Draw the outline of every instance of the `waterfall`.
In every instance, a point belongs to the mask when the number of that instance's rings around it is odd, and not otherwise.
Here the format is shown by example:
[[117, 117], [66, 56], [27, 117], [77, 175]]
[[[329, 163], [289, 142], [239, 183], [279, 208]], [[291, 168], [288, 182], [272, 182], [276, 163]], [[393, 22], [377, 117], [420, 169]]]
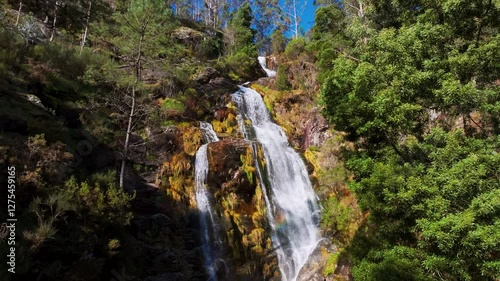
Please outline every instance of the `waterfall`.
[[[233, 99], [237, 104], [241, 114], [239, 121], [240, 128], [247, 140], [257, 142], [262, 145], [265, 161], [265, 168], [261, 167], [256, 159], [256, 167], [267, 205], [267, 213], [271, 226], [273, 247], [277, 253], [279, 265], [283, 281], [295, 281], [300, 271], [315, 248], [319, 240], [318, 227], [320, 216], [320, 209], [305, 166], [301, 158], [289, 144], [283, 129], [273, 122], [260, 95], [252, 89], [241, 87], [239, 91], [233, 94]], [[256, 155], [257, 146], [253, 144], [254, 154]], [[246, 120], [251, 121], [250, 125], [246, 124]]]
[[266, 73], [268, 77], [275, 77], [276, 75], [276, 71], [268, 69], [267, 66], [266, 61], [266, 57], [264, 56], [259, 56], [258, 59], [259, 63]]
[[200, 212], [200, 223], [202, 234], [202, 246], [204, 261], [209, 277], [208, 281], [216, 281], [216, 264], [219, 255], [216, 246], [222, 243], [218, 238], [217, 221], [210, 200], [210, 195], [205, 185], [209, 168], [209, 164], [207, 155], [209, 143], [219, 141], [219, 140], [210, 124], [206, 122], [200, 122], [200, 128], [202, 131], [206, 143], [201, 146], [198, 150], [195, 157], [195, 171], [196, 193], [196, 201], [198, 209]]

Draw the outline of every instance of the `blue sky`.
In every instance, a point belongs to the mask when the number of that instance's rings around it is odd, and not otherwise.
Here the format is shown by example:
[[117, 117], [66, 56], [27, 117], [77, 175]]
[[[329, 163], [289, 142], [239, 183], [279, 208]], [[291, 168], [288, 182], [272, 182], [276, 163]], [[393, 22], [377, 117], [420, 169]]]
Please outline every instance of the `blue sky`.
[[306, 2], [307, 3], [304, 11], [302, 15], [302, 21], [300, 26], [304, 29], [305, 33], [306, 32], [314, 25], [314, 16], [316, 8], [313, 4], [314, 0], [299, 0], [300, 4], [301, 3], [299, 7], [302, 7], [304, 2]]

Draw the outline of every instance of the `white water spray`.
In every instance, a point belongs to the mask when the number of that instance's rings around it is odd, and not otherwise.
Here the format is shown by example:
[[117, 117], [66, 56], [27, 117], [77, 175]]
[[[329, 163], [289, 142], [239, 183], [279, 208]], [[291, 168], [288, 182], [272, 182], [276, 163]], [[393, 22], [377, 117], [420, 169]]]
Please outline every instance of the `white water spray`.
[[259, 56], [258, 59], [259, 63], [266, 73], [268, 77], [275, 77], [276, 75], [276, 71], [272, 70], [267, 68], [266, 57], [264, 56]]
[[208, 122], [200, 122], [200, 128], [203, 132], [203, 136], [206, 142], [198, 150], [195, 157], [196, 204], [200, 212], [200, 221], [202, 233], [202, 247], [205, 264], [209, 277], [208, 281], [216, 281], [216, 263], [218, 258], [220, 258], [216, 247], [217, 243], [221, 244], [218, 231], [216, 227], [217, 223], [217, 219], [213, 211], [212, 205], [210, 202], [210, 195], [205, 185], [209, 169], [209, 164], [207, 155], [209, 143], [219, 141], [219, 140], [212, 127]]
[[[289, 144], [283, 129], [273, 122], [260, 95], [251, 89], [240, 86], [240, 90], [233, 95], [233, 99], [237, 104], [242, 115], [239, 119], [240, 128], [247, 140], [259, 142], [262, 146], [266, 164], [264, 169], [260, 168], [257, 162], [258, 173], [263, 190], [266, 196], [267, 211], [272, 230], [272, 241], [278, 257], [279, 266], [283, 281], [295, 281], [301, 268], [303, 267], [319, 241], [318, 227], [320, 216], [320, 209], [305, 166], [301, 158]], [[251, 125], [246, 126], [244, 120], [251, 120]], [[251, 148], [256, 149], [255, 144]]]

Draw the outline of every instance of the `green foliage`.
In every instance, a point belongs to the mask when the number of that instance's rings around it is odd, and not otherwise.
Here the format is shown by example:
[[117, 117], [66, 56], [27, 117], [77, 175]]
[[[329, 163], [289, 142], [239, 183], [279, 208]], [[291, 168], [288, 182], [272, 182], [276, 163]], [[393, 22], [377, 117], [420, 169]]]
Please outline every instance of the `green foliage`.
[[[500, 8], [485, 1], [449, 1], [433, 3], [426, 1], [383, 1], [366, 3], [363, 12], [354, 6], [329, 6], [318, 9], [311, 47], [316, 51], [322, 84], [321, 96], [326, 115], [336, 128], [347, 133], [347, 139], [356, 142], [356, 150], [345, 152], [346, 167], [355, 174], [348, 188], [354, 191], [360, 207], [369, 214], [367, 222], [357, 233], [348, 249], [354, 266], [353, 277], [357, 280], [496, 280], [500, 275], [498, 263], [498, 196], [500, 188], [499, 179], [498, 105], [500, 98], [498, 87], [498, 57], [490, 54], [500, 51], [498, 37]], [[339, 205], [334, 201], [326, 204], [330, 212], [339, 212], [341, 216], [325, 218], [327, 226], [343, 225], [336, 221], [350, 215], [338, 210]]]
[[299, 38], [293, 39], [287, 45], [284, 53], [287, 59], [292, 60], [297, 60], [301, 54], [305, 51], [306, 43], [304, 38], [300, 37]]
[[329, 235], [333, 237], [341, 243], [346, 243], [350, 235], [350, 231], [351, 225], [356, 218], [354, 214], [354, 210], [349, 206], [346, 205], [341, 202], [334, 196], [330, 196], [326, 201], [322, 203], [324, 210], [322, 214], [321, 223], [322, 229], [325, 229]]
[[324, 269], [323, 271], [323, 275], [325, 276], [329, 276], [333, 274], [334, 274], [337, 264], [340, 254], [340, 252], [335, 252], [337, 253], [334, 253], [329, 256]]
[[[0, 76], [2, 80], [7, 78], [6, 74], [11, 74], [11, 75], [20, 70], [22, 63], [22, 59], [25, 54], [26, 50], [24, 46], [23, 38], [17, 33], [11, 30], [6, 29], [3, 25], [0, 25], [0, 70], [4, 75]], [[13, 79], [14, 77], [10, 78]]]
[[[359, 169], [359, 164], [348, 163], [353, 171], [370, 174], [352, 185], [358, 195], [360, 205], [366, 210], [370, 210], [373, 223], [379, 225], [380, 231], [388, 241], [395, 241], [400, 237], [407, 237], [415, 232], [419, 233], [418, 243], [410, 243], [413, 239], [406, 241], [424, 254], [426, 268], [434, 272], [444, 272], [465, 279], [478, 278], [478, 274], [493, 278], [499, 274], [498, 270], [488, 267], [493, 263], [499, 247], [497, 234], [498, 224], [497, 210], [500, 204], [498, 174], [500, 159], [497, 140], [481, 140], [465, 138], [461, 131], [447, 133], [438, 129], [425, 136], [424, 142], [411, 142], [408, 148], [414, 155], [428, 160], [426, 162], [399, 164], [395, 154], [370, 164], [371, 169], [367, 172]], [[369, 266], [363, 263], [359, 267]]]
[[218, 57], [222, 54], [223, 50], [223, 40], [219, 33], [216, 33], [218, 34], [214, 37], [209, 36], [205, 36], [203, 41], [201, 41], [195, 50], [196, 54], [201, 54], [203, 59], [204, 58], [213, 59]]
[[254, 34], [255, 32], [251, 27], [253, 17], [251, 8], [249, 3], [244, 3], [235, 13], [228, 27], [228, 34], [226, 39], [228, 46], [229, 54], [225, 62], [230, 71], [231, 78], [238, 80], [242, 78], [245, 79], [253, 79], [256, 70], [259, 67], [257, 59], [257, 50], [254, 44]]
[[254, 45], [249, 45], [243, 47], [237, 52], [228, 56], [226, 60], [226, 64], [231, 71], [232, 72], [233, 78], [237, 79], [242, 78], [246, 79], [251, 78], [253, 73], [254, 73], [257, 66], [257, 59], [256, 61], [257, 53], [256, 49]]
[[[53, 23], [55, 17], [56, 28], [61, 28], [70, 33], [81, 32], [86, 24], [88, 10], [90, 1], [92, 1], [92, 12], [88, 22], [93, 22], [99, 20], [103, 20], [110, 11], [110, 7], [104, 0], [91, 0], [69, 1], [65, 1], [61, 4], [59, 1], [51, 0], [43, 2], [34, 0], [26, 0], [22, 2], [24, 12], [33, 14], [40, 21], [46, 21], [51, 24]], [[14, 7], [17, 11], [18, 5], [18, 1], [10, 1], [14, 3]]]
[[48, 240], [54, 239], [57, 232], [54, 224], [65, 217], [66, 212], [75, 210], [75, 207], [71, 201], [69, 196], [66, 192], [58, 191], [51, 194], [47, 197], [43, 199], [40, 197], [35, 198], [30, 204], [30, 212], [36, 216], [37, 221], [37, 225], [34, 230], [27, 230], [23, 232], [23, 236], [30, 244], [30, 251], [36, 251]]
[[33, 50], [33, 60], [29, 61], [30, 71], [30, 75], [33, 80], [37, 80], [43, 87], [43, 93], [50, 99], [44, 98], [51, 102], [50, 107], [56, 108], [66, 101], [74, 101], [90, 95], [91, 89], [82, 78], [88, 68], [96, 67], [100, 66], [102, 57], [94, 54], [89, 50], [78, 52], [76, 47], [61, 43], [54, 42], [49, 44], [43, 44], [35, 46]]
[[379, 252], [374, 255], [375, 262], [370, 262], [364, 261], [352, 271], [353, 277], [357, 280], [369, 281], [388, 280], [413, 280], [417, 281], [436, 280], [420, 267], [421, 261], [421, 252], [414, 249], [402, 246], [397, 246], [390, 250]]
[[320, 7], [316, 10], [315, 17], [315, 23], [313, 28], [312, 39], [315, 40], [320, 40], [329, 35], [330, 34], [337, 34], [343, 32], [345, 27], [344, 21], [345, 15], [340, 8], [335, 5], [329, 5]]
[[[73, 195], [77, 207], [80, 211], [96, 221], [111, 224], [128, 225], [133, 215], [130, 211], [130, 203], [135, 198], [135, 194], [130, 195], [126, 193], [117, 186], [114, 173], [106, 175], [98, 175], [94, 176], [95, 183], [82, 182], [78, 183], [74, 177], [73, 177], [65, 183], [65, 187], [68, 193]], [[108, 184], [102, 186], [100, 184]]]
[[232, 39], [235, 41], [231, 44], [230, 49], [232, 53], [236, 52], [242, 48], [249, 46], [254, 44], [254, 37], [255, 31], [251, 27], [252, 22], [253, 18], [252, 11], [249, 3], [245, 2], [235, 13], [229, 24], [229, 28], [234, 34]]
[[284, 91], [291, 90], [292, 85], [291, 84], [289, 81], [287, 73], [287, 69], [286, 65], [281, 65], [278, 69], [278, 71], [276, 81], [276, 88], [280, 91]]
[[271, 38], [271, 53], [274, 54], [280, 54], [284, 52], [287, 44], [287, 40], [283, 33], [280, 29], [277, 29], [272, 33]]
[[167, 112], [172, 111], [176, 113], [182, 114], [185, 110], [185, 105], [181, 102], [175, 99], [171, 98], [166, 98], [165, 100], [164, 98], [162, 105], [161, 104], [162, 109], [166, 110]]

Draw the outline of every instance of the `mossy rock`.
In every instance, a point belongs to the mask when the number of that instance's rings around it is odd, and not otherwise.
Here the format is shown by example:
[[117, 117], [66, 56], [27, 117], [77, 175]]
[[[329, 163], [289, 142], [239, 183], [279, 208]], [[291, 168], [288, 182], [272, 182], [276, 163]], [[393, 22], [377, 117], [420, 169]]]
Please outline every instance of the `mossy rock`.
[[212, 143], [208, 146], [209, 151], [208, 155], [209, 165], [210, 168], [207, 180], [208, 186], [216, 192], [224, 188], [226, 193], [233, 191], [229, 188], [232, 187], [240, 194], [247, 192], [251, 194], [254, 189], [246, 176], [244, 176], [243, 165], [241, 157], [246, 155], [248, 144], [245, 140], [233, 138], [227, 138], [218, 142]]
[[236, 273], [232, 280], [270, 280], [266, 272], [274, 276], [277, 267], [271, 265], [277, 265], [276, 257], [267, 258], [272, 252], [272, 246], [270, 242], [270, 227], [267, 220], [265, 200], [256, 172], [253, 154], [250, 143], [242, 139], [229, 137], [218, 142], [209, 144], [208, 149], [209, 171], [207, 178], [207, 187], [214, 196], [216, 213], [220, 214], [223, 227], [225, 231], [224, 239], [227, 246], [228, 258], [234, 261], [233, 267], [230, 271]]

